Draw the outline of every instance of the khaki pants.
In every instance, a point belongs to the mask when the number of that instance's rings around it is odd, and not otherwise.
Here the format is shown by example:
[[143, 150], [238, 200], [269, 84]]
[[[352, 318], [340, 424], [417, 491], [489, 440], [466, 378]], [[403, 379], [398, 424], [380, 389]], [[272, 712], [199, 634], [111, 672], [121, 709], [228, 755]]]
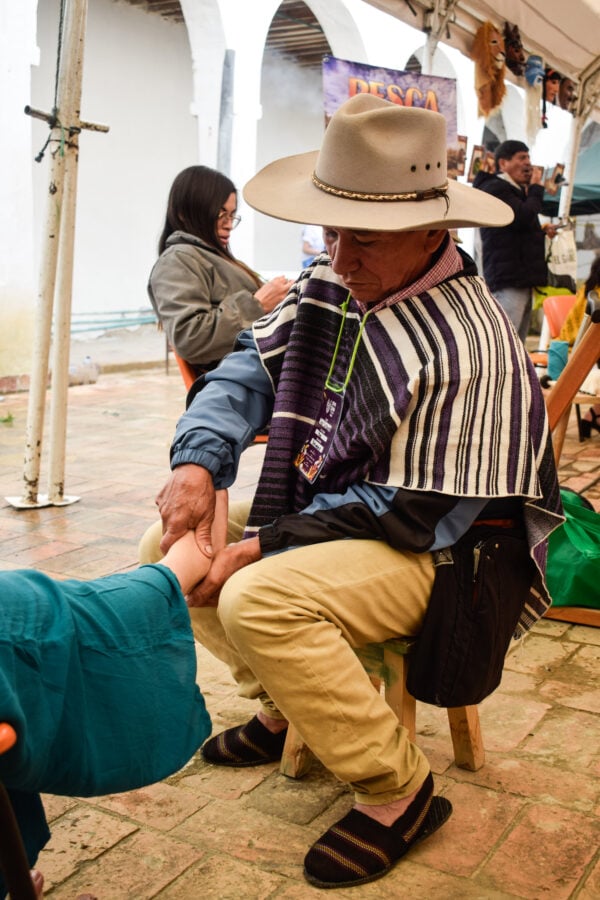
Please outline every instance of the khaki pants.
[[[350, 783], [361, 803], [383, 803], [406, 796], [420, 786], [430, 769], [426, 759], [399, 725], [396, 716], [373, 687], [354, 649], [394, 637], [418, 634], [435, 576], [431, 555], [396, 551], [381, 541], [341, 540], [301, 547], [265, 557], [234, 574], [222, 588], [218, 608], [190, 609], [195, 638], [229, 666], [242, 696], [258, 699], [267, 715], [289, 719], [321, 762], [342, 781]], [[140, 545], [140, 562], [145, 563], [159, 561], [160, 522], [145, 534]], [[228, 541], [240, 540], [249, 507], [247, 503], [231, 504]]]

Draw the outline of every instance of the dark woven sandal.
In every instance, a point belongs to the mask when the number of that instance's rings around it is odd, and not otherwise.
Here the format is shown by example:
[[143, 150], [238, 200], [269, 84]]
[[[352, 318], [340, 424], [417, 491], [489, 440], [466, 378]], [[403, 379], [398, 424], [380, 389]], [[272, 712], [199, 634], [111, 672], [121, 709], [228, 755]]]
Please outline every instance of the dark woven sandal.
[[338, 888], [364, 884], [382, 877], [415, 845], [428, 837], [448, 819], [453, 808], [446, 798], [433, 795], [433, 779], [430, 772], [417, 796], [406, 812], [391, 826], [387, 827], [357, 810], [353, 809], [326, 832], [310, 849], [304, 860], [304, 875], [311, 884], [321, 888]]
[[218, 765], [236, 767], [255, 766], [276, 761], [281, 758], [287, 732], [287, 728], [276, 735], [271, 732], [255, 716], [246, 724], [228, 729], [213, 738], [209, 739], [201, 748], [201, 754], [207, 762]]

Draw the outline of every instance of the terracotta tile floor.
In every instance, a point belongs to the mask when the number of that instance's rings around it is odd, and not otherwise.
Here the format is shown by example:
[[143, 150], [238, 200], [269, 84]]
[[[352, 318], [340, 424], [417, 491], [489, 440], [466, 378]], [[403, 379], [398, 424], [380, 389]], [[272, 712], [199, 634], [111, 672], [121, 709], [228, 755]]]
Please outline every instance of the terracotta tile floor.
[[[442, 898], [588, 900], [600, 897], [600, 754], [600, 693], [598, 689], [599, 629], [545, 620], [508, 657], [502, 686], [479, 707], [487, 760], [477, 774], [455, 768], [444, 710], [418, 705], [418, 741], [430, 758], [438, 787], [454, 804], [454, 815], [438, 834], [416, 849], [383, 880], [342, 893], [353, 898]], [[95, 799], [45, 798], [53, 836], [39, 863], [45, 874], [48, 898], [70, 900], [87, 891], [101, 900], [160, 898], [164, 900], [260, 900], [319, 896], [302, 878], [302, 859], [310, 843], [351, 805], [350, 793], [317, 764], [301, 782], [283, 778], [275, 765], [255, 769], [221, 770], [207, 766], [197, 757], [175, 776], [140, 791]], [[27, 398], [24, 394], [5, 395], [0, 404], [0, 569], [33, 566], [58, 577], [93, 578], [134, 566], [138, 539], [155, 516], [154, 495], [167, 474], [169, 441], [185, 398], [179, 376], [158, 369], [102, 374], [97, 384], [70, 388], [65, 492], [82, 498], [74, 505], [21, 511], [7, 505], [4, 496], [20, 494]], [[252, 705], [238, 698], [227, 670], [199, 647], [199, 678], [217, 731], [248, 718]], [[600, 434], [580, 445], [572, 423], [561, 461], [561, 483], [582, 489], [600, 511]], [[251, 495], [263, 451], [253, 447], [246, 452], [233, 495]], [[40, 492], [46, 492], [45, 447]]]

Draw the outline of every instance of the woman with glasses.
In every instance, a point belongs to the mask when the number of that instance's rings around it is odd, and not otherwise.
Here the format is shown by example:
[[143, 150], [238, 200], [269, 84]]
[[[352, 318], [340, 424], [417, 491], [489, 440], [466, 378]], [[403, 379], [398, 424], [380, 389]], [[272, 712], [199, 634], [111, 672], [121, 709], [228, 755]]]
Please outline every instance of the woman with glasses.
[[287, 293], [292, 282], [281, 275], [266, 283], [245, 264], [235, 258], [229, 247], [230, 232], [241, 222], [237, 210], [237, 191], [231, 180], [223, 174], [206, 166], [189, 166], [177, 175], [170, 190], [165, 221], [158, 248], [159, 257], [151, 272], [148, 287], [151, 302], [174, 350], [200, 374], [213, 368], [233, 347], [237, 335], [263, 314], [271, 311]]

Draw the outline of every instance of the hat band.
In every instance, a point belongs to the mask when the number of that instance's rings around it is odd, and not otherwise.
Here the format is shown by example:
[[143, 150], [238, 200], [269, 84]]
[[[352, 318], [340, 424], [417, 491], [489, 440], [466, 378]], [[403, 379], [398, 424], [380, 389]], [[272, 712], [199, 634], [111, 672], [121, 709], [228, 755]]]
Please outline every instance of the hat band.
[[377, 201], [418, 201], [442, 198], [447, 200], [446, 193], [448, 189], [448, 181], [442, 185], [421, 191], [414, 191], [398, 193], [372, 193], [356, 191], [349, 191], [335, 187], [324, 182], [319, 179], [315, 172], [312, 172], [312, 180], [314, 185], [325, 192], [342, 198], [354, 200]]

